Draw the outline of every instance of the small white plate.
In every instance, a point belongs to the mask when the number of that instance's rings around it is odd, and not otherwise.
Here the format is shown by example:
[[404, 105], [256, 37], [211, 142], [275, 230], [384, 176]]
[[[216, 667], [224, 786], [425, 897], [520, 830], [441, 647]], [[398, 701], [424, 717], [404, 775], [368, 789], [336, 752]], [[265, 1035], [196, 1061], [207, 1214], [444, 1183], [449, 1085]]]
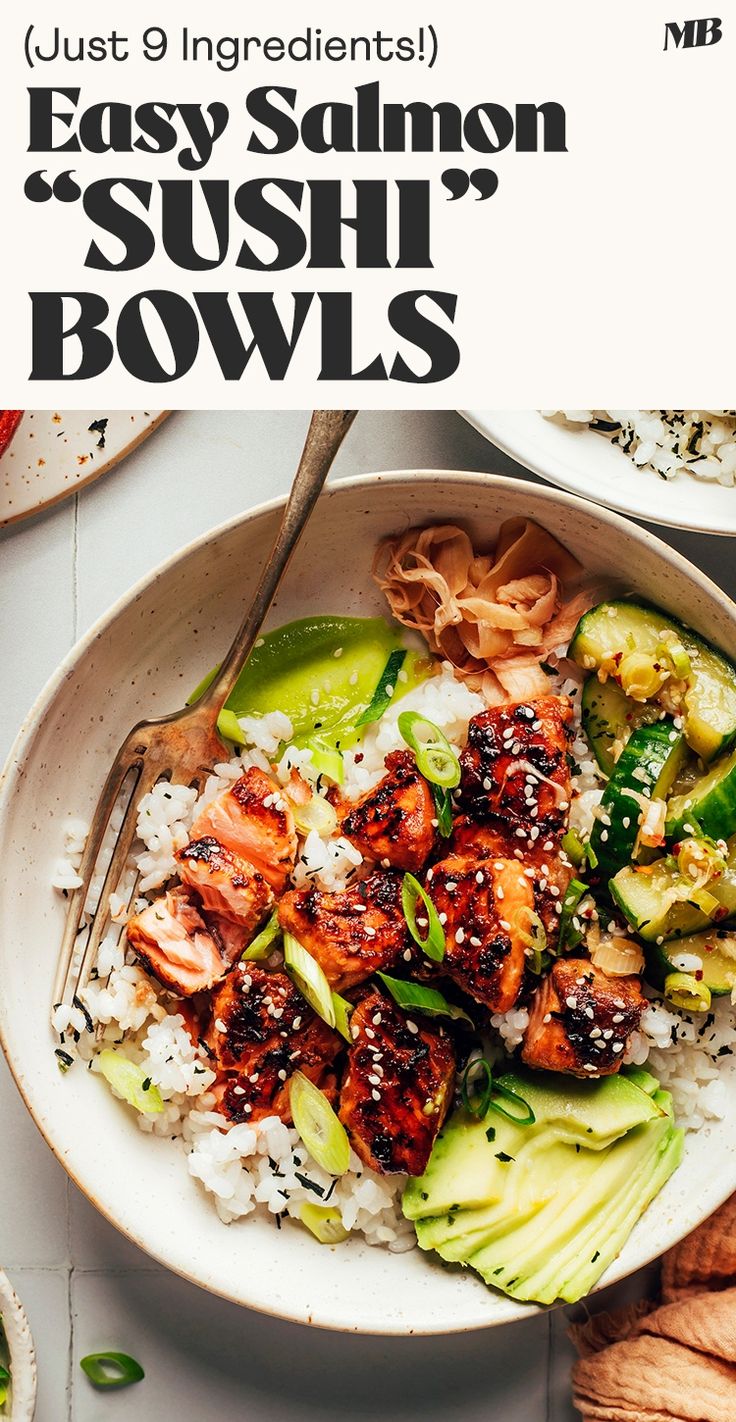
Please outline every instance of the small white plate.
[[11, 442], [0, 459], [0, 527], [35, 513], [77, 491], [106, 472], [128, 454], [160, 424], [168, 412], [162, 411], [49, 411], [26, 411]]
[[0, 1269], [0, 1313], [9, 1353], [9, 1370], [11, 1374], [11, 1387], [10, 1391], [11, 1407], [7, 1422], [32, 1422], [35, 1410], [37, 1375], [34, 1344], [26, 1315], [22, 1306], [6, 1275]]
[[666, 481], [650, 470], [639, 470], [622, 450], [601, 435], [584, 427], [576, 429], [560, 425], [534, 410], [497, 411], [493, 410], [462, 410], [463, 417], [496, 446], [535, 473], [566, 490], [644, 520], [668, 526], [735, 536], [736, 532], [736, 487], [727, 487], [683, 473]]

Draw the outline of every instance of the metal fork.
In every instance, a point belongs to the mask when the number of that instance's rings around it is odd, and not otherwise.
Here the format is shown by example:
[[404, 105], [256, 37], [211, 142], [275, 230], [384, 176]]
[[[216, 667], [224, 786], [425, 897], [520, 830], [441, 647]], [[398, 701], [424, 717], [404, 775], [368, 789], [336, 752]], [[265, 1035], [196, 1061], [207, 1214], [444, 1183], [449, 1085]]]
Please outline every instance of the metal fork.
[[[108, 921], [110, 896], [121, 880], [135, 835], [138, 801], [163, 778], [201, 790], [211, 769], [227, 753], [217, 730], [217, 719], [251, 651], [294, 550], [313, 509], [338, 450], [355, 417], [356, 411], [315, 411], [312, 416], [305, 444], [275, 542], [260, 578], [251, 605], [212, 683], [195, 703], [158, 719], [140, 721], [128, 734], [118, 752], [97, 804], [78, 872], [82, 881], [70, 898], [53, 995], [53, 1007], [79, 1005], [79, 995], [89, 980]], [[81, 942], [85, 904], [114, 809], [123, 794], [129, 797], [86, 939]]]

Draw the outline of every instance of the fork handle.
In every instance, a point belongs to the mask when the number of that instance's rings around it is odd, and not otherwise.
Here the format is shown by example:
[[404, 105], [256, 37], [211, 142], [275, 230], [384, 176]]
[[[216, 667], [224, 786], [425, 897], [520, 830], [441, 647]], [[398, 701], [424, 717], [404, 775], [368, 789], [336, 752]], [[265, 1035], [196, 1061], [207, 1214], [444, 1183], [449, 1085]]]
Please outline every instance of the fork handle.
[[198, 703], [202, 707], [211, 705], [218, 713], [233, 689], [240, 673], [249, 656], [288, 564], [316, 502], [338, 450], [356, 415], [356, 411], [319, 410], [312, 414], [300, 461], [283, 514], [277, 537], [262, 573], [250, 607], [221, 665], [219, 672]]

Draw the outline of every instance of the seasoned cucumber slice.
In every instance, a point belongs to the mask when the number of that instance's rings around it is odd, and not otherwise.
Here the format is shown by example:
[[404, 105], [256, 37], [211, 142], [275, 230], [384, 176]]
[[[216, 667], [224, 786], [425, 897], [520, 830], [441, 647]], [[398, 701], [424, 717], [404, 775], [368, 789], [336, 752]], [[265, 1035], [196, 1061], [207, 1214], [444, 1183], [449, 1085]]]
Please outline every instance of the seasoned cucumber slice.
[[702, 834], [714, 839], [729, 839], [736, 831], [736, 750], [721, 759], [683, 794], [674, 796], [668, 804], [667, 835], [672, 838], [681, 838], [687, 835]]
[[647, 948], [646, 979], [655, 987], [663, 987], [665, 979], [673, 972], [684, 971], [693, 975], [708, 988], [712, 996], [729, 995], [736, 985], [736, 930], [729, 928], [712, 928], [703, 932], [672, 940], [659, 945], [653, 944]]
[[654, 607], [622, 601], [601, 603], [582, 617], [570, 645], [570, 654], [581, 666], [591, 671], [602, 667], [614, 681], [637, 700], [657, 702], [671, 692], [673, 679], [684, 685], [682, 705], [685, 737], [692, 749], [707, 762], [727, 749], [736, 736], [736, 668], [718, 651], [692, 631]]
[[653, 723], [660, 719], [661, 714], [660, 708], [653, 704], [638, 702], [627, 696], [611, 678], [602, 684], [594, 674], [586, 682], [583, 688], [581, 705], [583, 729], [600, 767], [608, 777], [612, 774], [621, 748], [628, 740], [632, 732], [640, 725]]
[[[677, 938], [712, 926], [712, 920], [693, 900], [676, 899], [675, 895], [682, 887], [684, 880], [675, 862], [668, 856], [646, 866], [626, 866], [611, 879], [609, 886], [612, 897], [638, 935], [647, 942]], [[718, 902], [724, 920], [736, 915], [736, 842], [732, 842], [729, 848], [726, 869], [720, 877], [708, 884], [708, 893]]]
[[683, 762], [686, 752], [682, 731], [676, 730], [670, 718], [634, 730], [618, 759], [601, 801], [601, 817], [595, 820], [590, 840], [603, 878], [610, 878], [633, 857], [643, 807], [638, 797], [644, 795], [650, 799], [666, 799]]

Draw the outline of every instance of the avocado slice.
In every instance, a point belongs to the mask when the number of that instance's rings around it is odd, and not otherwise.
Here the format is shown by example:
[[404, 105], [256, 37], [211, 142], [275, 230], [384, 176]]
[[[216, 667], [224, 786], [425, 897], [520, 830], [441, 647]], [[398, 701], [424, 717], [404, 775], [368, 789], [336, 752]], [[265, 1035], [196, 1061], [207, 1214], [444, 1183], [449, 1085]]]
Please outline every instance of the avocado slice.
[[[482, 1208], [505, 1197], [508, 1175], [502, 1155], [516, 1157], [539, 1139], [539, 1128], [545, 1124], [554, 1126], [556, 1140], [582, 1144], [591, 1150], [602, 1149], [636, 1125], [659, 1116], [658, 1107], [630, 1076], [613, 1076], [593, 1082], [581, 1081], [558, 1074], [520, 1071], [500, 1077], [500, 1083], [524, 1099], [533, 1110], [537, 1123], [532, 1127], [517, 1126], [492, 1110], [481, 1121], [460, 1110], [449, 1119], [437, 1140], [425, 1175], [409, 1180], [403, 1199], [404, 1216], [415, 1221], [464, 1209]], [[530, 1179], [540, 1181], [543, 1177], [537, 1172]]]
[[[671, 1099], [650, 1073], [633, 1067], [624, 1074], [594, 1082], [579, 1082], [549, 1073], [518, 1072], [501, 1079], [530, 1105], [537, 1119], [526, 1128], [508, 1121], [491, 1112], [483, 1121], [472, 1121], [464, 1111], [456, 1111], [442, 1133], [424, 1176], [409, 1182], [404, 1198], [405, 1213], [415, 1221], [419, 1246], [437, 1251], [443, 1259], [471, 1266], [490, 1284], [520, 1299], [549, 1303], [560, 1297], [571, 1302], [585, 1294], [621, 1249], [635, 1223], [680, 1161], [684, 1135], [674, 1127]], [[491, 1193], [480, 1201], [484, 1180], [491, 1183]]]

